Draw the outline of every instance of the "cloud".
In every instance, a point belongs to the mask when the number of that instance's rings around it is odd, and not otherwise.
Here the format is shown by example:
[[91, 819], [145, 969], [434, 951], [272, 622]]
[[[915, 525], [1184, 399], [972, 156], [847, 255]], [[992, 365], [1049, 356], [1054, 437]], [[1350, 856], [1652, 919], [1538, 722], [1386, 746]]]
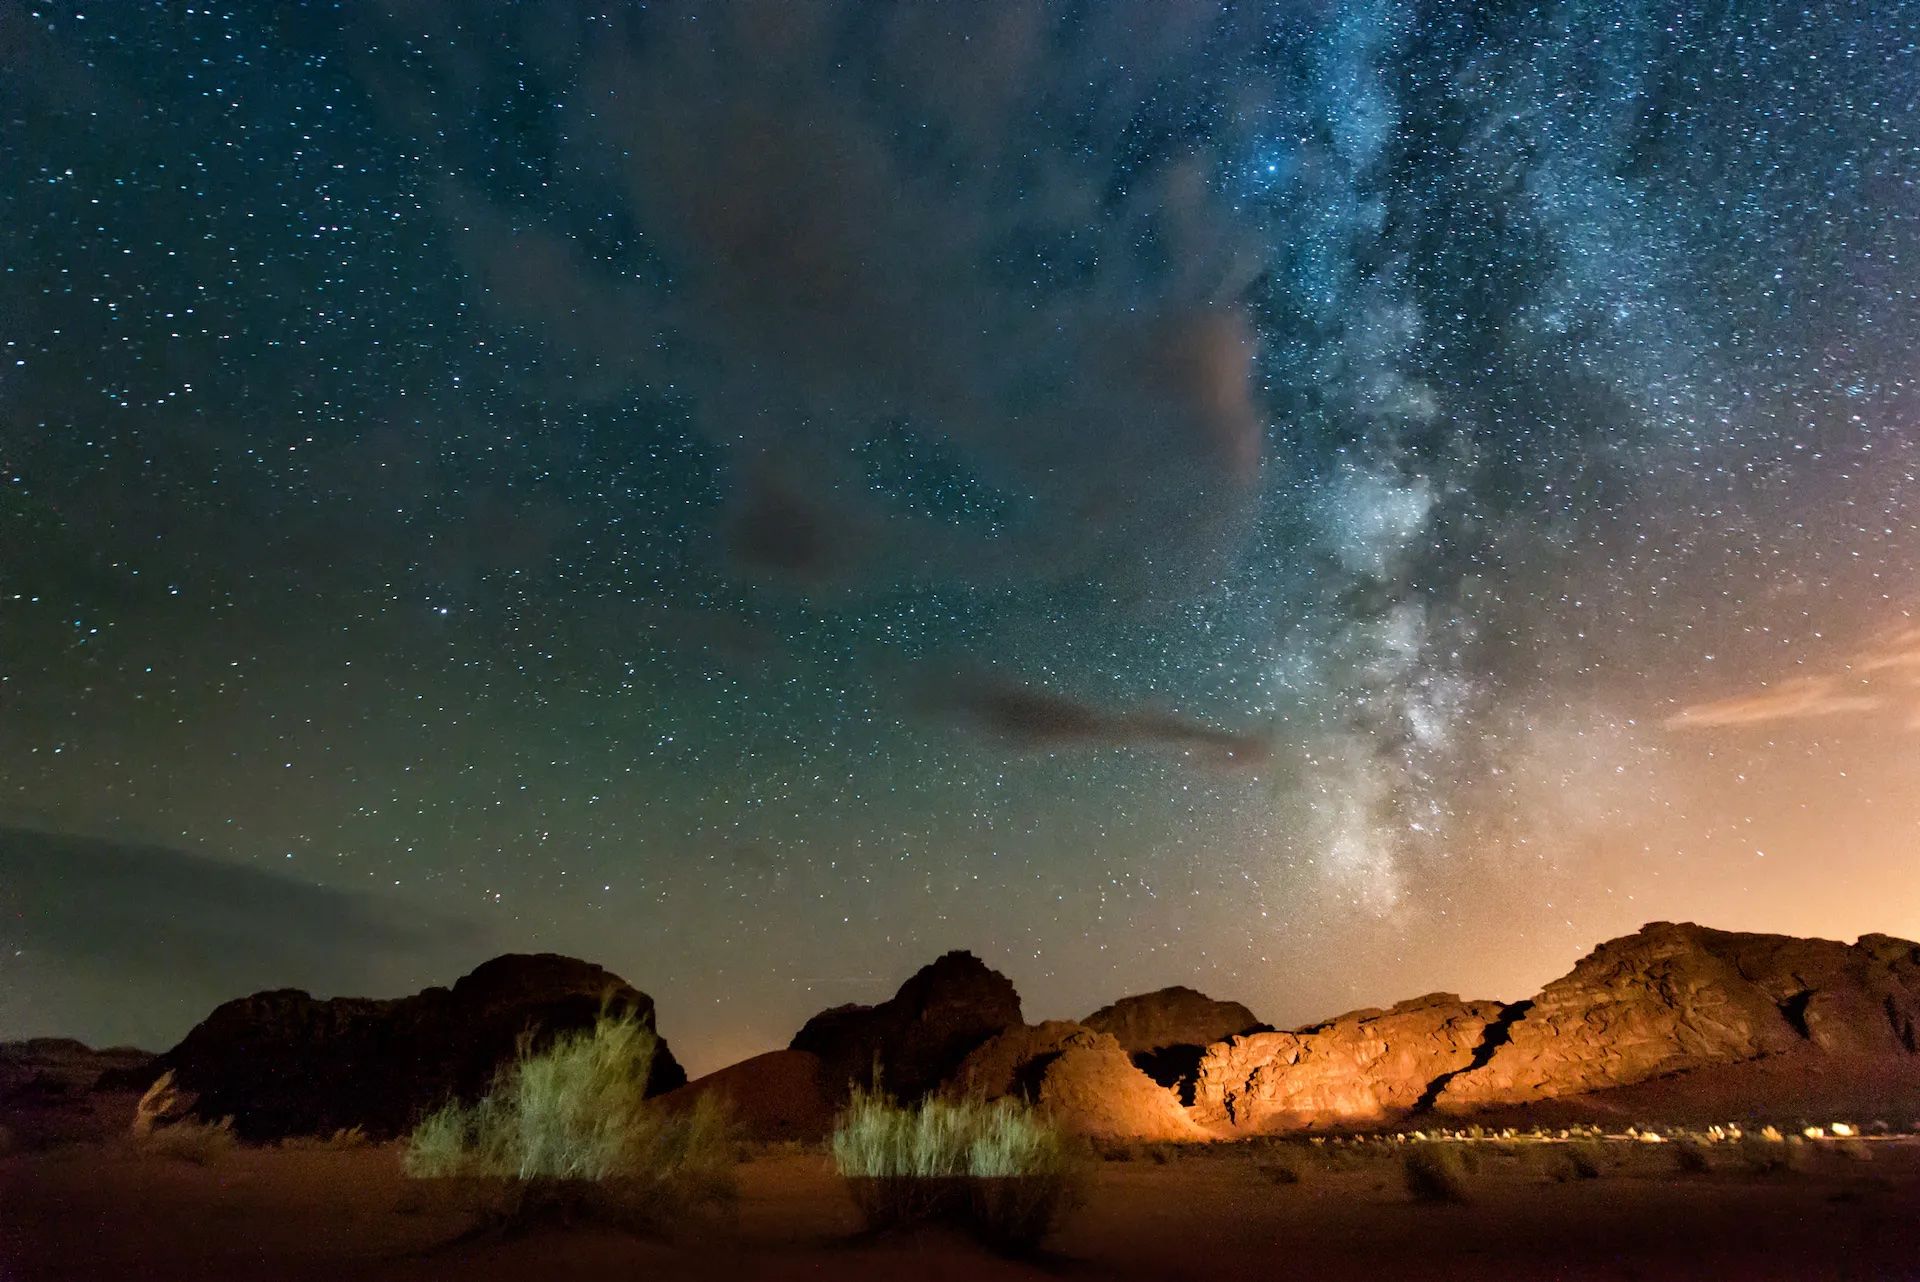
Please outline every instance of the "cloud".
[[1836, 676], [1817, 676], [1788, 680], [1758, 693], [1731, 697], [1690, 705], [1666, 720], [1667, 727], [1676, 729], [1739, 726], [1875, 711], [1884, 705], [1877, 696], [1854, 693]]
[[220, 1001], [264, 988], [296, 986], [322, 992], [353, 993], [419, 987], [419, 975], [467, 967], [489, 951], [489, 933], [477, 923], [445, 912], [387, 905], [367, 895], [317, 886], [287, 876], [167, 847], [0, 826], [0, 921], [4, 921], [6, 949], [0, 956], [0, 1031], [11, 1037], [27, 1030], [156, 1045], [171, 1040]]
[[[905, 581], [1025, 582], [1096, 576], [1139, 596], [1196, 588], [1248, 531], [1263, 465], [1264, 421], [1253, 400], [1257, 340], [1247, 301], [1263, 264], [1241, 210], [1213, 179], [1239, 146], [1237, 114], [1173, 115], [1175, 104], [1228, 93], [1238, 61], [1220, 55], [1233, 15], [1124, 0], [1069, 13], [1041, 3], [888, 7], [782, 0], [697, 4], [608, 21], [575, 5], [459, 5], [393, 2], [366, 69], [375, 97], [437, 153], [448, 176], [438, 202], [476, 289], [498, 318], [543, 334], [564, 367], [567, 388], [616, 401], [644, 392], [674, 397], [729, 458], [738, 493], [722, 544], [743, 573], [814, 591]], [[971, 483], [1020, 500], [1020, 519], [981, 525], [943, 518], [872, 480], [864, 454], [878, 432], [904, 431], [944, 450]], [[507, 109], [532, 122], [505, 145], [525, 152], [503, 165], [496, 121]], [[545, 173], [543, 182], [504, 188], [501, 172]], [[431, 68], [408, 50], [438, 50]]]
[[1211, 726], [1156, 708], [1112, 709], [998, 676], [964, 675], [923, 689], [923, 702], [929, 708], [956, 719], [976, 731], [1031, 749], [1081, 746], [1137, 748], [1175, 752], [1213, 768], [1255, 768], [1267, 760], [1271, 746], [1263, 736]]
[[[1920, 628], [1908, 627], [1888, 631], [1843, 664], [1841, 672], [1802, 677], [1775, 684], [1759, 692], [1689, 705], [1665, 721], [1670, 729], [1740, 726], [1853, 714], [1871, 714], [1898, 707], [1906, 709], [1907, 727], [1920, 730], [1920, 704], [1909, 691], [1920, 686]], [[1901, 686], [1902, 694], [1890, 694], [1888, 686]]]
[[1897, 673], [1910, 684], [1920, 681], [1920, 627], [1893, 630], [1880, 638], [1867, 650], [1855, 658], [1852, 666], [1861, 673]]

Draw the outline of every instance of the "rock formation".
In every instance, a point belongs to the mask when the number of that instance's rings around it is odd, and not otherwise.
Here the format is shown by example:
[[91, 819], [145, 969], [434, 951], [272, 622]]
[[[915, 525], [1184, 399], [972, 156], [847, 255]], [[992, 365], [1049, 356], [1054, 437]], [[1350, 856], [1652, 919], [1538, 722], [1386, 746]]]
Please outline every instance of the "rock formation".
[[956, 1070], [948, 1084], [949, 1093], [997, 1098], [1011, 1096], [1033, 1102], [1072, 1132], [1098, 1138], [1160, 1140], [1205, 1138], [1171, 1090], [1156, 1083], [1134, 1064], [1119, 1041], [1110, 1035], [1070, 1021], [1051, 1021], [1039, 1025], [1009, 1028], [976, 1048]]
[[[336, 998], [322, 1001], [298, 990], [268, 991], [223, 1004], [148, 1068], [150, 1078], [170, 1069], [180, 1090], [194, 1094], [193, 1114], [209, 1120], [231, 1115], [239, 1137], [256, 1141], [360, 1127], [373, 1139], [398, 1135], [449, 1097], [475, 1098], [487, 1088], [499, 1067], [512, 1059], [524, 1033], [537, 1045], [557, 1032], [591, 1026], [602, 1009], [632, 1011], [651, 1028], [654, 1018], [653, 999], [598, 966], [551, 954], [495, 957], [453, 985], [398, 999]], [[663, 1039], [656, 1055], [648, 1090], [654, 1094], [682, 1085], [686, 1077]]]
[[1217, 1000], [1186, 986], [1172, 986], [1148, 993], [1123, 998], [1093, 1013], [1080, 1022], [1086, 1027], [1113, 1036], [1128, 1054], [1136, 1055], [1182, 1045], [1207, 1046], [1234, 1036], [1265, 1029], [1248, 1008], [1237, 1002]]
[[15, 1144], [27, 1148], [84, 1140], [97, 1140], [124, 1133], [141, 1089], [154, 1077], [148, 1066], [154, 1058], [152, 1052], [122, 1047], [97, 1050], [66, 1038], [38, 1038], [14, 1042], [0, 1042], [0, 1131], [12, 1136]]
[[[712, 1094], [727, 1097], [747, 1134], [762, 1139], [817, 1139], [827, 1134], [849, 1083], [872, 1080], [908, 1102], [934, 1090], [1030, 1100], [1084, 1135], [1170, 1140], [1291, 1130], [1419, 1125], [1431, 1114], [1511, 1123], [1813, 1117], [1845, 1100], [1863, 1117], [1908, 1118], [1920, 1084], [1920, 944], [1875, 934], [1852, 944], [1657, 923], [1600, 946], [1531, 999], [1508, 1004], [1436, 994], [1286, 1032], [1254, 1031], [1247, 1008], [1177, 988], [1121, 1000], [1080, 1022], [1023, 1023], [1014, 985], [967, 952], [950, 953], [918, 971], [885, 1003], [828, 1009], [807, 1022], [789, 1047], [721, 1070], [669, 1096], [673, 1108]], [[473, 1099], [512, 1056], [520, 1037], [588, 1026], [606, 1003], [653, 1021], [653, 1001], [598, 966], [548, 955], [496, 958], [453, 985], [394, 1000], [316, 999], [297, 991], [265, 992], [222, 1005], [163, 1057], [49, 1041], [0, 1046], [0, 1123], [31, 1144], [126, 1130], [140, 1092], [170, 1070], [176, 1107], [208, 1120], [231, 1115], [241, 1138], [259, 1140], [359, 1126], [375, 1138], [397, 1135], [449, 1096]], [[663, 1042], [650, 1089], [658, 1094], [683, 1085], [684, 1075]], [[1168, 1071], [1173, 1051], [1198, 1059], [1192, 1070]]]
[[1179, 1090], [1183, 1103], [1192, 1103], [1197, 1070], [1208, 1046], [1234, 1036], [1268, 1030], [1243, 1004], [1217, 1000], [1185, 986], [1175, 986], [1124, 998], [1097, 1011], [1081, 1022], [1087, 1027], [1113, 1036], [1141, 1070], [1159, 1084]]
[[1370, 1126], [1394, 1122], [1428, 1105], [1434, 1082], [1469, 1068], [1507, 1008], [1494, 1001], [1464, 1001], [1451, 994], [1434, 994], [1402, 1002], [1388, 1009], [1365, 1009], [1293, 1032], [1266, 1032], [1231, 1038], [1209, 1048], [1200, 1064], [1194, 1094], [1194, 1117], [1202, 1123], [1247, 1131]]
[[1493, 1105], [1519, 1105], [1624, 1086], [1675, 1073], [1778, 1056], [1810, 1054], [1851, 1059], [1914, 1055], [1920, 1014], [1920, 945], [1880, 935], [1864, 935], [1858, 943], [1727, 932], [1687, 924], [1653, 923], [1632, 935], [1606, 942], [1541, 991], [1480, 1065], [1447, 1081], [1436, 1100], [1444, 1111], [1462, 1112]]
[[905, 1101], [918, 1098], [940, 1085], [968, 1053], [998, 1031], [1021, 1024], [1020, 999], [1010, 980], [966, 951], [949, 952], [908, 979], [893, 998], [874, 1006], [850, 1005], [829, 1009], [811, 1018], [793, 1038], [789, 1049], [819, 1055], [830, 1091], [843, 1096], [847, 1083], [871, 1084], [877, 1068], [883, 1088]]
[[757, 1141], [819, 1141], [831, 1134], [836, 1114], [835, 1102], [827, 1088], [821, 1058], [809, 1052], [789, 1049], [765, 1053], [712, 1072], [661, 1097], [660, 1104], [671, 1109], [689, 1109], [702, 1097], [713, 1097], [725, 1103], [730, 1119], [744, 1137]]
[[1655, 923], [1602, 945], [1530, 1000], [1505, 1005], [1438, 994], [1379, 1010], [1355, 1012], [1309, 1028], [1229, 1038], [1208, 1048], [1199, 1068], [1192, 1115], [1203, 1124], [1235, 1132], [1390, 1124], [1433, 1111], [1453, 1116], [1554, 1105], [1552, 1117], [1611, 1116], [1606, 1094], [1661, 1080], [1663, 1089], [1631, 1098], [1664, 1114], [1686, 1114], [1688, 1074], [1722, 1107], [1748, 1093], [1748, 1115], [1774, 1107], [1799, 1109], [1825, 1091], [1835, 1098], [1882, 1098], [1920, 1075], [1920, 945], [1882, 935], [1865, 935], [1856, 943], [1718, 931], [1691, 924]]

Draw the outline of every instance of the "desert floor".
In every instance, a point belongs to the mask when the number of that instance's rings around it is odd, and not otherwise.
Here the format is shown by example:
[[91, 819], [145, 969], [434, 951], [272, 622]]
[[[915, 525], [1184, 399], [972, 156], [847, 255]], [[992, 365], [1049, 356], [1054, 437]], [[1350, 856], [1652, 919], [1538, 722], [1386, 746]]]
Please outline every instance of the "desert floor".
[[1920, 1279], [1920, 1140], [1889, 1139], [1851, 1145], [1795, 1145], [1797, 1168], [1758, 1173], [1731, 1151], [1704, 1170], [1685, 1171], [1668, 1145], [1613, 1144], [1598, 1178], [1576, 1178], [1555, 1145], [1477, 1146], [1466, 1204], [1432, 1204], [1410, 1198], [1392, 1145], [1347, 1154], [1300, 1145], [1137, 1150], [1092, 1165], [1085, 1201], [1038, 1261], [1005, 1261], [941, 1230], [871, 1238], [819, 1152], [761, 1150], [741, 1164], [736, 1216], [678, 1241], [649, 1240], [604, 1227], [544, 1228], [519, 1237], [456, 1241], [470, 1221], [401, 1175], [395, 1148], [237, 1149], [202, 1163], [137, 1151], [125, 1143], [90, 1143], [0, 1159], [0, 1278], [13, 1282], [47, 1279], [244, 1279], [737, 1278], [1189, 1278], [1792, 1279]]

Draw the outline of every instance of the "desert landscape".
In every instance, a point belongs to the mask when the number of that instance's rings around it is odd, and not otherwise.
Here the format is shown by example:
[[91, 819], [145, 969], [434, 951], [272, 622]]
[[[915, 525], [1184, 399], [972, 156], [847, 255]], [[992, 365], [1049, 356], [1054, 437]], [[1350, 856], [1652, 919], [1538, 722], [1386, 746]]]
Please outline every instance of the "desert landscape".
[[1920, 0], [0, 0], [0, 1282], [1133, 1279], [1142, 1282], [1920, 1282]]
[[[6, 1278], [424, 1277], [1209, 1277], [1279, 1266], [1323, 1277], [1758, 1278], [1920, 1277], [1920, 945], [1878, 935], [1848, 944], [1657, 923], [1598, 948], [1532, 998], [1507, 1004], [1435, 994], [1289, 1031], [1269, 1030], [1244, 1006], [1178, 987], [1122, 999], [1080, 1020], [1025, 1025], [1013, 983], [966, 952], [939, 957], [879, 1005], [823, 1010], [781, 1048], [688, 1082], [663, 1040], [644, 1067], [645, 1108], [656, 1118], [688, 1117], [719, 1102], [725, 1121], [723, 1193], [638, 1221], [588, 1201], [538, 1213], [489, 1214], [456, 1179], [419, 1175], [421, 1122], [446, 1101], [481, 1097], [503, 1066], [618, 1009], [652, 1036], [652, 999], [597, 966], [549, 955], [499, 957], [448, 988], [383, 1002], [270, 991], [225, 1004], [161, 1056], [47, 1040], [7, 1045], [0, 1063]], [[875, 1079], [898, 1101], [997, 1102], [1059, 1135], [1072, 1186], [1033, 1240], [1009, 1244], [936, 1210], [876, 1224], [848, 1167], [842, 1131]]]

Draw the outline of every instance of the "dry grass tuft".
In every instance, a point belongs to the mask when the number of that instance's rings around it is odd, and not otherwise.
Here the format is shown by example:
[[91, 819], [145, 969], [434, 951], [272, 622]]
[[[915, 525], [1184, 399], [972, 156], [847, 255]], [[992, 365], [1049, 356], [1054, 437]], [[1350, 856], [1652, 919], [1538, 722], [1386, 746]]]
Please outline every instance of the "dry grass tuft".
[[1466, 1165], [1458, 1145], [1445, 1142], [1419, 1142], [1409, 1146], [1403, 1165], [1405, 1184], [1410, 1194], [1418, 1201], [1441, 1203], [1463, 1203], [1470, 1200]]
[[883, 1229], [932, 1219], [953, 1222], [997, 1250], [1015, 1254], [1032, 1253], [1078, 1200], [1082, 1162], [1057, 1127], [1024, 1104], [1004, 1099], [998, 1101], [931, 1099], [907, 1108], [874, 1091], [857, 1090], [836, 1125], [831, 1147], [834, 1161], [870, 1228]]
[[1574, 1179], [1599, 1179], [1605, 1174], [1610, 1164], [1606, 1142], [1598, 1139], [1579, 1139], [1568, 1142], [1565, 1146], [1567, 1169]]
[[671, 1114], [645, 1099], [645, 1087], [658, 1043], [654, 1033], [631, 1014], [601, 1017], [592, 1030], [565, 1034], [537, 1054], [524, 1044], [517, 1059], [500, 1073], [491, 1092], [471, 1106], [452, 1101], [423, 1120], [408, 1139], [403, 1168], [413, 1178], [450, 1181], [473, 1211], [510, 1227], [540, 1214], [600, 1217], [641, 1229], [659, 1229], [732, 1201], [734, 1153], [729, 1123], [718, 1103], [708, 1097], [687, 1113]]
[[349, 1151], [369, 1147], [373, 1142], [361, 1126], [348, 1128], [341, 1128], [326, 1136], [289, 1136], [279, 1142], [280, 1149], [295, 1151]]
[[217, 1123], [184, 1120], [150, 1128], [133, 1141], [142, 1152], [204, 1166], [214, 1164], [230, 1154], [237, 1143], [232, 1131], [232, 1118], [223, 1118]]
[[1696, 1140], [1686, 1139], [1673, 1144], [1672, 1150], [1676, 1166], [1680, 1171], [1688, 1173], [1706, 1173], [1712, 1170], [1713, 1164], [1708, 1146]]
[[1775, 1174], [1801, 1170], [1805, 1166], [1806, 1142], [1797, 1138], [1787, 1141], [1773, 1127], [1766, 1127], [1759, 1136], [1749, 1136], [1742, 1139], [1739, 1145], [1741, 1157], [1750, 1171], [1757, 1174]]
[[1306, 1152], [1296, 1145], [1273, 1145], [1265, 1149], [1256, 1161], [1256, 1169], [1265, 1180], [1276, 1185], [1292, 1185], [1301, 1183], [1309, 1173], [1312, 1163]]

